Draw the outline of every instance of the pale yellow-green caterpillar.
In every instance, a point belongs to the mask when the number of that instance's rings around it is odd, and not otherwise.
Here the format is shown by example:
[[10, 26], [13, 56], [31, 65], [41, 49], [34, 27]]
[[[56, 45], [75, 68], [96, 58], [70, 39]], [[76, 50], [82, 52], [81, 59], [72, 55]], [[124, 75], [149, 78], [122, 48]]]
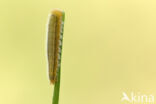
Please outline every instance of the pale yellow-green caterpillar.
[[52, 84], [55, 84], [56, 80], [57, 82], [58, 70], [60, 70], [61, 60], [62, 44], [63, 37], [63, 33], [64, 17], [64, 12], [58, 9], [54, 9], [51, 13], [49, 17], [48, 25], [48, 29], [47, 33], [48, 37], [47, 42], [47, 51], [48, 63], [48, 67], [49, 79]]

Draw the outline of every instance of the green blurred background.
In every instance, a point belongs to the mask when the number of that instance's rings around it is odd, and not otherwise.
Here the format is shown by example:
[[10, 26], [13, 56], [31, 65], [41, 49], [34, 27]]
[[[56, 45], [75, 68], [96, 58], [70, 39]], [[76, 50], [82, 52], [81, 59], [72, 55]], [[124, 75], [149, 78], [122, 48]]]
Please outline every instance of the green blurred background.
[[0, 104], [51, 104], [52, 100], [53, 87], [49, 83], [47, 73], [46, 44], [46, 27], [48, 15], [53, 8], [60, 8], [64, 10], [66, 14], [64, 32], [63, 50], [62, 59], [61, 87], [60, 98], [60, 104], [121, 104], [122, 92], [140, 92], [144, 94], [156, 94], [156, 25], [156, 0], [76, 0], [0, 0]]

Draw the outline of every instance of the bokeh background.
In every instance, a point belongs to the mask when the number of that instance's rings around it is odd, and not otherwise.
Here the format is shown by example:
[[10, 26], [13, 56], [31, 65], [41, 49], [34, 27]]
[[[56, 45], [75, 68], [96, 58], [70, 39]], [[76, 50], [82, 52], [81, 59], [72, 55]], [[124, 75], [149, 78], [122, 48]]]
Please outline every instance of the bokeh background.
[[64, 10], [66, 14], [65, 22], [62, 61], [61, 85], [60, 100], [60, 104], [121, 104], [122, 91], [128, 94], [132, 92], [136, 93], [140, 92], [142, 94], [156, 94], [156, 0], [0, 0], [0, 104], [51, 104], [52, 100], [53, 87], [49, 83], [47, 73], [46, 44], [46, 27], [48, 15], [53, 8], [60, 8]]

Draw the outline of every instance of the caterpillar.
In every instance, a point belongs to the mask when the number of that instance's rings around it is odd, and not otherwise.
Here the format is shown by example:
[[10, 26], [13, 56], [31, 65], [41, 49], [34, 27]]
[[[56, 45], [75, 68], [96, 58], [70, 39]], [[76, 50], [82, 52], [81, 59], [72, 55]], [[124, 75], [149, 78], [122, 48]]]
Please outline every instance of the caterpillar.
[[54, 9], [51, 13], [49, 17], [48, 24], [47, 36], [48, 34], [47, 39], [48, 37], [47, 42], [47, 51], [48, 67], [49, 79], [52, 84], [56, 84], [55, 83], [57, 80], [58, 71], [60, 70], [61, 64], [61, 59], [62, 47], [63, 35], [64, 19], [64, 13], [63, 11], [58, 9]]

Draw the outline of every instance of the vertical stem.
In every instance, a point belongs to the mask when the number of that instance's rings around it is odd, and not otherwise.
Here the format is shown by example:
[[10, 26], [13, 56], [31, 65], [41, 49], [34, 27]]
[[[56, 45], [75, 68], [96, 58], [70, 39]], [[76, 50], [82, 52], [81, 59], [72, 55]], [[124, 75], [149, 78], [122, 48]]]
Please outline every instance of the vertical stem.
[[[61, 58], [60, 60], [60, 65], [58, 69], [57, 76], [57, 81], [55, 83], [53, 96], [53, 100], [52, 104], [59, 104], [59, 98], [60, 86], [61, 72]], [[60, 36], [61, 34], [63, 38], [63, 36], [64, 26], [65, 14], [66, 13], [62, 12], [62, 22], [61, 27]], [[63, 52], [58, 53], [60, 54], [60, 56], [63, 54], [61, 53]], [[62, 52], [62, 50], [62, 45], [60, 47]], [[63, 43], [63, 39], [61, 40]]]
[[61, 77], [60, 72], [61, 74], [60, 69], [62, 68], [59, 68], [58, 73], [58, 78], [56, 82], [54, 87], [53, 100], [52, 104], [59, 104], [59, 99], [60, 85], [60, 75]]

